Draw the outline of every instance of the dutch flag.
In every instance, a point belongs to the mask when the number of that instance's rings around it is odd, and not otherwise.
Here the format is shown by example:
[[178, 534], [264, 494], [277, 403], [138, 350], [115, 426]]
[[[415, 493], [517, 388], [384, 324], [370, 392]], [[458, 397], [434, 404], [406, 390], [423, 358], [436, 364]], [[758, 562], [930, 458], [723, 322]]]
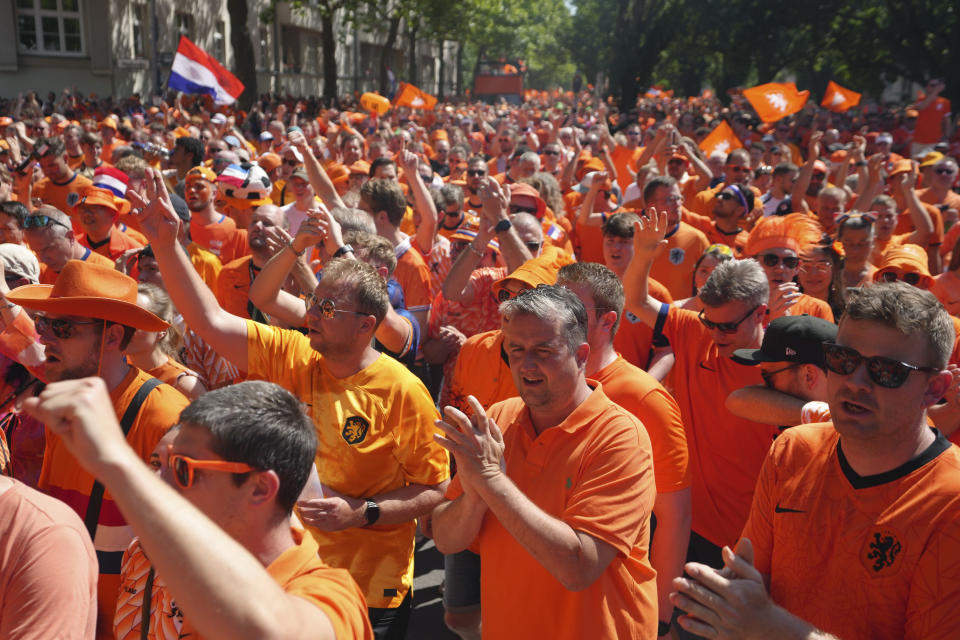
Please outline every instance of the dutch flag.
[[244, 85], [215, 59], [184, 36], [181, 37], [168, 81], [168, 88], [191, 94], [210, 94], [216, 104], [229, 104], [234, 102], [244, 89]]

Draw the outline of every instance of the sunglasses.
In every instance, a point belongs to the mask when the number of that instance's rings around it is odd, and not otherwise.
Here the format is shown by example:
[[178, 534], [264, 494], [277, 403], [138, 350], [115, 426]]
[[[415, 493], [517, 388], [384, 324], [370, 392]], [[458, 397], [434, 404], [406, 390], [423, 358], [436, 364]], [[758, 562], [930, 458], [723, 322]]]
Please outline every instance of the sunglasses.
[[778, 374], [792, 369], [796, 367], [796, 364], [791, 364], [787, 366], [773, 371], [760, 371], [761, 376], [766, 386], [771, 389], [775, 388], [773, 382], [773, 377]]
[[311, 293], [305, 297], [305, 305], [308, 313], [316, 309], [323, 318], [328, 319], [333, 319], [337, 313], [351, 313], [360, 316], [370, 315], [361, 312], [343, 309], [337, 309], [335, 303], [332, 299], [322, 298], [318, 298], [315, 294]]
[[939, 369], [932, 367], [922, 367], [909, 364], [890, 358], [879, 356], [867, 357], [852, 348], [833, 343], [825, 342], [823, 346], [826, 367], [832, 372], [844, 376], [848, 376], [855, 372], [862, 362], [866, 362], [867, 372], [870, 380], [880, 386], [892, 389], [902, 386], [906, 381], [911, 371], [919, 371], [931, 373], [937, 373]]
[[168, 464], [173, 472], [173, 477], [177, 485], [184, 490], [191, 487], [193, 483], [196, 469], [239, 474], [253, 472], [254, 468], [244, 463], [232, 462], [217, 460], [198, 460], [178, 454], [170, 455]]
[[486, 175], [486, 170], [467, 170], [467, 175], [473, 177], [480, 177]]
[[560, 155], [560, 151], [558, 150], [544, 150], [542, 153], [545, 155]]
[[514, 298], [523, 292], [521, 291], [514, 292], [502, 287], [498, 292], [497, 295], [498, 302], [502, 303]]
[[285, 165], [292, 166], [296, 166], [300, 164], [297, 160], [292, 160], [284, 159], [283, 162]]
[[732, 193], [724, 191], [720, 191], [722, 192], [717, 193], [715, 197], [721, 200], [733, 200], [738, 199], [736, 195]]
[[40, 214], [33, 214], [25, 217], [23, 223], [23, 229], [38, 228], [45, 228], [51, 224], [55, 224], [65, 228], [69, 228], [68, 226], [51, 217]]
[[509, 212], [512, 214], [522, 212], [533, 214], [536, 214], [537, 210], [536, 207], [525, 207], [511, 204], [509, 207]]
[[922, 278], [921, 274], [913, 272], [904, 273], [900, 274], [894, 271], [887, 271], [880, 274], [880, 279], [884, 282], [892, 283], [899, 280], [914, 287], [918, 286]]
[[542, 243], [538, 242], [534, 242], [525, 242], [524, 245], [533, 253], [535, 253], [541, 249]]
[[57, 318], [51, 319], [44, 315], [38, 314], [34, 318], [34, 325], [38, 334], [43, 334], [51, 331], [57, 338], [66, 340], [72, 338], [76, 333], [78, 325], [91, 325], [104, 323], [104, 320], [98, 320], [82, 321], [63, 318]]
[[941, 175], [952, 175], [956, 172], [952, 169], [947, 167], [941, 167], [934, 170], [935, 173]]
[[685, 163], [685, 161], [681, 159], [675, 159], [677, 158], [673, 159], [670, 159], [668, 162], [669, 165], [681, 165]]
[[746, 315], [736, 322], [714, 322], [708, 319], [704, 315], [704, 310], [701, 310], [697, 316], [700, 321], [708, 330], [715, 330], [725, 334], [733, 334], [737, 332], [740, 325], [750, 317], [759, 307], [759, 304], [749, 311]]
[[775, 254], [764, 254], [756, 256], [766, 267], [775, 267], [782, 263], [786, 269], [794, 269], [798, 267], [800, 258], [793, 256], [780, 257]]
[[733, 172], [745, 172], [750, 170], [749, 167], [734, 165], [729, 165], [728, 164], [727, 169]]
[[627, 130], [626, 135], [631, 136], [637, 136], [641, 135], [639, 131], [631, 130], [633, 131], [628, 131]]

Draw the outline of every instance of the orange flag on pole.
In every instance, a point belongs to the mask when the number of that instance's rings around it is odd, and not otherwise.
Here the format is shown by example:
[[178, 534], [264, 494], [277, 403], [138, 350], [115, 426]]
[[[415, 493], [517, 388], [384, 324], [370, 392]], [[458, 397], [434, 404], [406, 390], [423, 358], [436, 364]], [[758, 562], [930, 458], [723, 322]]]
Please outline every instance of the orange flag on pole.
[[798, 91], [796, 85], [792, 83], [769, 83], [743, 90], [743, 94], [754, 108], [763, 122], [768, 123], [775, 122], [801, 110], [809, 97], [809, 91]]
[[708, 156], [715, 152], [721, 152], [726, 154], [735, 149], [742, 148], [742, 144], [729, 125], [726, 121], [721, 121], [719, 125], [700, 143], [700, 149]]
[[840, 113], [845, 112], [851, 108], [857, 106], [861, 98], [861, 94], [845, 88], [830, 80], [827, 86], [821, 105], [829, 110]]
[[437, 102], [437, 98], [408, 83], [402, 81], [394, 101], [394, 107], [407, 106], [415, 109], [432, 110]]

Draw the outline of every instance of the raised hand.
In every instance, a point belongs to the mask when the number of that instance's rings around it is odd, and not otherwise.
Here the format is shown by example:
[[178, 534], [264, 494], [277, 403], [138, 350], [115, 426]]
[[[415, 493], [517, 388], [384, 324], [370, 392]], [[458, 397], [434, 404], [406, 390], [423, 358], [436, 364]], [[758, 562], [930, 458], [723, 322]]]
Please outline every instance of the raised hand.
[[648, 256], [656, 252], [659, 247], [666, 244], [665, 238], [667, 230], [667, 211], [657, 212], [655, 208], [651, 206], [646, 217], [634, 223], [633, 247], [636, 254], [644, 254]]
[[181, 221], [174, 209], [161, 173], [154, 169], [148, 167], [145, 171], [144, 187], [146, 194], [146, 199], [142, 198], [140, 194], [132, 190], [127, 194], [133, 206], [142, 231], [154, 248], [168, 248], [176, 245]]

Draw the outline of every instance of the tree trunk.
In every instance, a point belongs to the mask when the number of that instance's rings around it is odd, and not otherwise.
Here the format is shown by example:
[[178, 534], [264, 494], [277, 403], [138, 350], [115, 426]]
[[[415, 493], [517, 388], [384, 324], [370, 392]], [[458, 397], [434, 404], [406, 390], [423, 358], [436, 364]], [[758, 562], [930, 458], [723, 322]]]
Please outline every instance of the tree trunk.
[[408, 24], [407, 34], [408, 38], [408, 66], [407, 81], [416, 86], [420, 85], [418, 75], [416, 47], [416, 40], [418, 29], [417, 25]]
[[463, 68], [464, 42], [458, 41], [456, 77], [456, 95], [459, 97], [464, 95], [463, 82]]
[[444, 78], [446, 66], [445, 64], [444, 45], [444, 40], [441, 38], [438, 43], [438, 47], [440, 60], [439, 61], [439, 78], [437, 90], [437, 96], [439, 101], [443, 101], [445, 96], [444, 87]]
[[398, 16], [392, 16], [390, 22], [388, 36], [381, 52], [379, 82], [381, 95], [387, 96], [390, 92], [388, 74], [394, 46], [396, 42], [398, 35], [401, 18]]
[[248, 19], [248, 9], [247, 0], [227, 0], [227, 6], [231, 24], [231, 44], [233, 51], [233, 70], [238, 79], [244, 84], [245, 88], [237, 102], [237, 108], [248, 110], [258, 96], [256, 64], [250, 33], [247, 25]]
[[335, 100], [338, 96], [337, 77], [336, 44], [336, 39], [334, 31], [334, 20], [332, 12], [324, 11], [321, 17], [322, 32], [321, 37], [323, 64], [323, 97], [331, 101]]

